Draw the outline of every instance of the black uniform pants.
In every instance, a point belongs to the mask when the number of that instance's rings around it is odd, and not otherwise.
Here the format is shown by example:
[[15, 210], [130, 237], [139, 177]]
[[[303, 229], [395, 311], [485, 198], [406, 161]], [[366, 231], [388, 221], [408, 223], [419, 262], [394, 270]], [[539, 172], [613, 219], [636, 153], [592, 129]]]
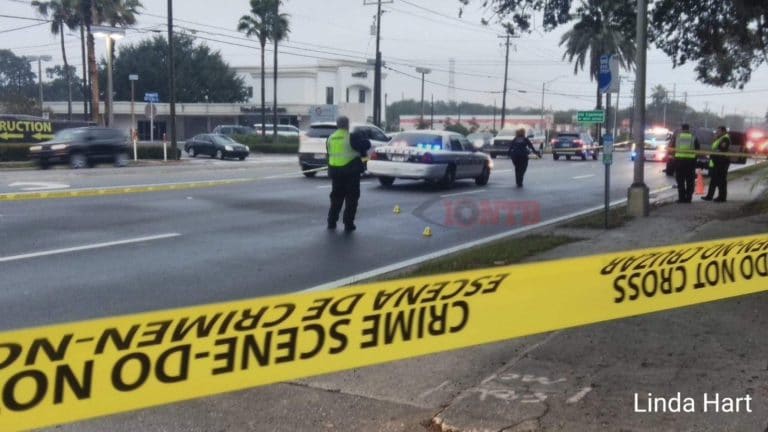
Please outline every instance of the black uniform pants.
[[682, 202], [691, 202], [694, 191], [694, 188], [696, 175], [695, 171], [696, 167], [696, 159], [675, 159], [675, 169], [678, 192], [678, 200]]
[[713, 167], [709, 170], [710, 174], [710, 182], [707, 197], [713, 199], [716, 189], [720, 189], [716, 198], [720, 200], [726, 200], [727, 196], [727, 177], [729, 166], [729, 162], [715, 161]]
[[360, 171], [356, 169], [344, 169], [348, 167], [341, 168], [329, 168], [329, 173], [332, 183], [332, 189], [330, 195], [330, 207], [327, 219], [328, 224], [335, 225], [338, 220], [343, 206], [344, 210], [342, 221], [346, 225], [353, 225], [358, 205], [360, 194]]
[[515, 170], [516, 183], [518, 187], [522, 187], [525, 173], [527, 169], [528, 163], [528, 155], [513, 155], [512, 160]]

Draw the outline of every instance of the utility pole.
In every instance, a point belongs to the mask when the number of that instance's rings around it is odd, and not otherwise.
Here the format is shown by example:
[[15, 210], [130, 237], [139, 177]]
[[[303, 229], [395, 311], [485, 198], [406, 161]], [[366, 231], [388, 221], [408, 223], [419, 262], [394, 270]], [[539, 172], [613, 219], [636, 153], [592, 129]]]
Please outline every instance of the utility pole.
[[[648, 8], [647, 0], [638, 0], [636, 12], [636, 41], [637, 45], [636, 56], [636, 74], [634, 98], [635, 108], [633, 130], [633, 139], [638, 149], [643, 150], [644, 127], [646, 119], [645, 112], [647, 53], [648, 40], [647, 35], [648, 26], [647, 22]], [[649, 188], [644, 182], [644, 157], [635, 157], [633, 182], [628, 191], [627, 212], [630, 216], [641, 217], [647, 217], [649, 213]]]
[[496, 131], [496, 99], [494, 99], [493, 110], [493, 125], [492, 127], [493, 131]]
[[683, 93], [684, 97], [683, 104], [684, 104], [683, 111], [683, 119], [682, 123], [686, 123], [687, 119], [687, 113], [688, 109], [687, 102], [687, 92], [685, 92]]
[[505, 58], [505, 68], [503, 88], [503, 92], [501, 114], [501, 122], [500, 129], [504, 129], [505, 121], [506, 102], [507, 88], [508, 73], [509, 51], [511, 34], [507, 34], [506, 36], [499, 36], [499, 38], [505, 38], [506, 51]]
[[421, 91], [420, 122], [423, 126], [424, 118], [424, 91], [425, 75], [430, 73], [432, 71], [427, 68], [417, 67], [416, 72], [421, 74]]
[[382, 64], [380, 46], [380, 34], [382, 10], [381, 9], [382, 3], [392, 3], [393, 0], [388, 1], [384, 0], [364, 0], [364, 5], [371, 5], [376, 4], [377, 8], [376, 21], [376, 52], [374, 76], [373, 115], [373, 121], [375, 125], [380, 127], [381, 123], [381, 74]]
[[434, 127], [434, 96], [432, 93], [431, 98], [430, 117], [430, 129], [433, 129]]
[[168, 65], [170, 120], [171, 155], [170, 159], [176, 159], [177, 155], [176, 117], [175, 104], [176, 100], [175, 89], [175, 47], [173, 31], [173, 11], [172, 6], [173, 0], [167, 0], [168, 42]]

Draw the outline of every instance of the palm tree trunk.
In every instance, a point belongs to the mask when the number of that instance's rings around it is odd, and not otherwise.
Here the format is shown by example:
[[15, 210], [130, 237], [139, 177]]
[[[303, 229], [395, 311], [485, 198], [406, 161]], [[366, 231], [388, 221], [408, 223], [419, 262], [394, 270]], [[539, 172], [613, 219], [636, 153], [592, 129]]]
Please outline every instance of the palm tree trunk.
[[72, 119], [72, 99], [71, 78], [71, 74], [68, 63], [67, 59], [65, 46], [64, 41], [64, 23], [60, 21], [60, 34], [61, 46], [66, 77], [68, 92], [68, 104], [67, 119], [70, 120]]
[[81, 43], [82, 72], [83, 110], [83, 118], [86, 122], [88, 119], [88, 80], [87, 75], [86, 54], [85, 33], [84, 26], [80, 25]]
[[275, 38], [274, 45], [274, 50], [273, 57], [274, 55], [273, 74], [273, 142], [277, 142], [278, 135], [277, 133], [278, 127], [277, 86], [278, 50], [278, 43], [277, 38]]
[[99, 122], [99, 115], [100, 111], [99, 100], [99, 93], [98, 70], [95, 55], [95, 44], [94, 37], [91, 31], [91, 27], [95, 13], [95, 6], [92, 1], [87, 1], [84, 5], [85, 20], [87, 35], [87, 51], [89, 74], [91, 93], [91, 119], [95, 122]]
[[265, 112], [266, 108], [265, 97], [265, 44], [262, 44], [261, 47], [261, 124], [262, 128], [261, 129], [262, 137], [265, 137], [266, 133], [266, 121]]

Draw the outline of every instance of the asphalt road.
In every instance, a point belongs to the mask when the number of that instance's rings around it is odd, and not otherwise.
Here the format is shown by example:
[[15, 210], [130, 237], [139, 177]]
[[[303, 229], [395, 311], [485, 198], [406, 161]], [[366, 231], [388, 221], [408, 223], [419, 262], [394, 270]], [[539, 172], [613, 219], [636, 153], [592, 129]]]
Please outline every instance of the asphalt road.
[[[65, 189], [229, 179], [248, 180], [234, 185], [200, 189], [98, 197], [1, 202], [0, 210], [0, 330], [297, 291], [500, 233], [528, 223], [555, 218], [602, 204], [604, 166], [599, 162], [531, 160], [524, 189], [514, 188], [514, 171], [508, 159], [496, 159], [489, 186], [477, 187], [472, 180], [459, 182], [447, 191], [420, 182], [399, 181], [390, 189], [381, 188], [375, 178], [364, 179], [356, 233], [329, 232], [324, 228], [331, 182], [323, 175], [309, 179], [299, 175], [296, 162], [289, 157], [263, 157], [244, 162], [201, 159], [182, 165], [118, 169], [109, 167], [78, 171], [65, 170], [0, 172], [0, 193], [21, 190], [20, 183], [59, 183]], [[611, 200], [623, 198], [632, 179], [632, 163], [618, 155], [612, 170]], [[672, 182], [661, 172], [662, 164], [646, 164], [646, 180], [651, 190], [670, 186]], [[511, 220], [504, 209], [498, 221], [477, 215], [487, 208], [516, 209]], [[519, 204], [533, 210], [524, 221]], [[422, 237], [424, 227], [431, 226], [433, 237]], [[402, 213], [392, 213], [397, 204]]]

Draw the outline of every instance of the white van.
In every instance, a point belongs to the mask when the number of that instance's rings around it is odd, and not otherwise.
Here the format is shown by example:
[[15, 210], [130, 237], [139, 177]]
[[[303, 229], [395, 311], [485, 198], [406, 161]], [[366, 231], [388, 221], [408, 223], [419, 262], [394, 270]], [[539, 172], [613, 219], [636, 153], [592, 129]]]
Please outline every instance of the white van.
[[[318, 172], [313, 170], [327, 166], [327, 153], [326, 140], [337, 128], [335, 122], [320, 122], [311, 124], [308, 130], [300, 134], [298, 157], [301, 170], [306, 177], [313, 177]], [[362, 131], [371, 143], [371, 148], [370, 154], [374, 148], [387, 144], [390, 139], [381, 129], [371, 124], [363, 124], [353, 123], [349, 126], [352, 132]]]

